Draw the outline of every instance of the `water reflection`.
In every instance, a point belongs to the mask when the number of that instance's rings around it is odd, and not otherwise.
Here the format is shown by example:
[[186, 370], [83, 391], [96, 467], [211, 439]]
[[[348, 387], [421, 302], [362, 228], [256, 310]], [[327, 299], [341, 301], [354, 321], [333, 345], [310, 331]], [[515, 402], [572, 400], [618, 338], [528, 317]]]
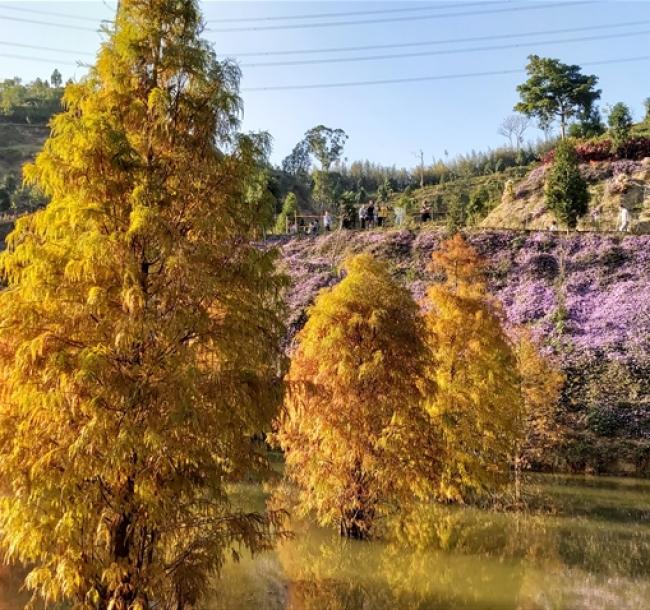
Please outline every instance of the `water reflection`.
[[[383, 542], [342, 541], [338, 536], [304, 522], [293, 524], [295, 538], [283, 542], [275, 552], [242, 559], [240, 563], [229, 563], [216, 583], [215, 594], [203, 603], [203, 610], [643, 610], [650, 608], [650, 481], [567, 477], [538, 477], [529, 495], [530, 513], [500, 513], [469, 508], [425, 506], [393, 523], [386, 524], [387, 536]], [[20, 593], [21, 575], [4, 567], [0, 572], [0, 610], [17, 610], [23, 607], [28, 597]], [[260, 508], [263, 497], [258, 487], [243, 489], [242, 500], [249, 508]]]
[[[254, 607], [289, 610], [453, 610], [646, 610], [650, 604], [650, 482], [608, 479], [602, 481], [567, 478], [542, 478], [531, 499], [531, 514], [506, 514], [467, 508], [427, 506], [389, 526], [391, 534], [386, 541], [366, 543], [344, 541], [328, 532], [303, 523], [295, 524], [296, 538], [283, 543], [277, 552], [229, 566], [219, 582], [219, 594], [205, 605], [211, 610], [242, 610]], [[535, 512], [541, 504], [552, 509], [552, 514]]]

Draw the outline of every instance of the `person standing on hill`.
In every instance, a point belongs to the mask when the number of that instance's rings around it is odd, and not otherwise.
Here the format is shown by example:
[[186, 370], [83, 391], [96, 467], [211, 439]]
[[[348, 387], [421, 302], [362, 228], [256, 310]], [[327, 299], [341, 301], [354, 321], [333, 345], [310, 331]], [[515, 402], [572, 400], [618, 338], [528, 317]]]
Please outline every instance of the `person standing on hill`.
[[325, 232], [329, 232], [331, 229], [332, 219], [330, 214], [328, 210], [326, 210], [323, 216], [322, 220], [323, 228]]
[[422, 223], [429, 222], [431, 219], [431, 208], [429, 205], [427, 200], [424, 200], [420, 209], [420, 218]]
[[629, 230], [630, 216], [629, 210], [621, 203], [619, 207], [619, 221], [618, 230], [622, 232], [626, 232]]
[[404, 224], [405, 220], [406, 211], [405, 207], [399, 206], [394, 208], [395, 223], [399, 228]]
[[375, 205], [373, 200], [370, 200], [366, 208], [367, 222], [369, 228], [373, 228], [375, 220]]
[[379, 205], [377, 213], [377, 226], [380, 227], [384, 226], [386, 220], [388, 215], [388, 206], [384, 203]]
[[367, 214], [367, 209], [365, 205], [366, 204], [361, 204], [359, 208], [358, 213], [360, 229], [365, 229], [366, 225], [366, 221], [368, 217]]

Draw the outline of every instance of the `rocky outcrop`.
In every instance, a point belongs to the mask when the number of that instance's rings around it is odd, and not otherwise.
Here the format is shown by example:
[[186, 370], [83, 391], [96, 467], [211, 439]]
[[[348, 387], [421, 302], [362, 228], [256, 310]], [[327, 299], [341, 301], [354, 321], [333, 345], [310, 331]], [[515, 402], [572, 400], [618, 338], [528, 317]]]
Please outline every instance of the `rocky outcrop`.
[[[616, 229], [620, 204], [624, 205], [631, 213], [631, 233], [650, 233], [650, 157], [639, 161], [624, 160], [591, 162], [581, 165], [581, 173], [588, 182], [591, 195], [590, 212], [580, 220], [578, 228], [585, 230], [603, 230], [607, 231]], [[483, 221], [481, 226], [488, 227], [543, 229], [550, 227], [553, 217], [544, 202], [544, 184], [549, 165], [540, 165], [520, 181], [505, 189], [500, 205], [493, 209]]]

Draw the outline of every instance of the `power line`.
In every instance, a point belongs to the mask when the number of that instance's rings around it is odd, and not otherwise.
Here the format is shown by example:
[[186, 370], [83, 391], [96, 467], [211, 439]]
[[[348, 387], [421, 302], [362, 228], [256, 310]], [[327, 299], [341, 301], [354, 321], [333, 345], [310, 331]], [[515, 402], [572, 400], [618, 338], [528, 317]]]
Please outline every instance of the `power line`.
[[0, 46], [4, 46], [24, 48], [28, 49], [37, 50], [49, 51], [53, 52], [77, 55], [94, 55], [94, 53], [73, 50], [34, 45], [25, 44], [13, 42], [4, 41], [0, 41]]
[[38, 57], [32, 56], [23, 55], [7, 53], [0, 53], [0, 57], [22, 60], [34, 61], [41, 62], [45, 62], [56, 65], [65, 65], [79, 67], [85, 65], [78, 62], [72, 62], [64, 60], [55, 60], [51, 58]]
[[[400, 84], [420, 82], [463, 79], [468, 78], [520, 74], [524, 74], [525, 70], [519, 69], [513, 69], [440, 75], [375, 80], [361, 81], [348, 81], [333, 83], [322, 83], [291, 85], [253, 87], [242, 88], [242, 92], [269, 91], [298, 90], [337, 88], [391, 84]], [[650, 55], [588, 62], [582, 62], [581, 66], [596, 65], [602, 65], [650, 60]]]
[[[466, 53], [517, 48], [528, 45], [527, 41], [513, 44], [418, 52], [412, 53], [344, 58], [307, 60], [303, 60], [284, 62], [273, 62], [254, 64], [241, 64], [242, 67], [290, 66], [308, 64], [335, 63], [425, 56]], [[344, 83], [320, 84], [309, 85], [268, 87], [260, 87], [245, 89], [249, 91], [264, 90], [299, 89], [341, 87], [352, 86], [356, 84], [386, 84], [390, 82], [410, 82], [414, 79], [399, 79]], [[634, 32], [624, 32], [606, 35], [581, 37], [568, 39], [536, 41], [537, 45], [570, 43], [647, 35], [650, 34], [650, 30], [643, 30]], [[41, 57], [8, 53], [0, 53], [0, 57], [82, 67], [89, 66], [81, 61], [77, 62]], [[29, 45], [18, 44], [0, 41], [0, 45], [9, 46], [17, 46], [25, 48], [77, 54], [76, 51]], [[513, 71], [496, 71], [487, 73], [474, 73], [454, 75], [447, 77], [422, 77], [426, 80], [436, 80], [440, 78], [458, 78], [470, 76], [502, 74], [509, 74]], [[422, 80], [419, 76], [413, 80]], [[78, 54], [92, 54], [80, 52]]]
[[419, 20], [443, 19], [457, 17], [527, 11], [558, 7], [579, 6], [593, 3], [592, 0], [581, 0], [572, 2], [556, 2], [544, 4], [537, 4], [518, 7], [447, 13], [443, 14], [408, 16], [361, 20], [351, 20], [332, 22], [325, 22], [305, 24], [292, 24], [223, 28], [205, 28], [206, 32], [224, 33], [231, 32], [243, 32], [273, 30], [302, 29], [307, 29], [385, 23], [390, 23]]
[[55, 27], [80, 31], [100, 32], [101, 31], [98, 27], [96, 29], [73, 25], [56, 23], [48, 21], [35, 20], [31, 19], [12, 16], [0, 15], [0, 20], [20, 22]]
[[[345, 47], [334, 49], [322, 49], [269, 52], [265, 53], [220, 54], [218, 55], [236, 58], [264, 54], [272, 55], [281, 54], [307, 54], [321, 52], [391, 48], [437, 45], [466, 42], [475, 42], [493, 40], [508, 39], [548, 34], [558, 34], [619, 28], [637, 25], [637, 26], [650, 24], [650, 20], [642, 20], [633, 22], [625, 22], [554, 30], [534, 31], [516, 33], [453, 39], [444, 39], [409, 43], [355, 47]], [[0, 46], [13, 47], [76, 55], [94, 55], [93, 52], [75, 50], [5, 41], [0, 41]], [[377, 59], [419, 56], [420, 52], [411, 54], [404, 54], [369, 56], [367, 59]], [[279, 63], [240, 64], [244, 67], [253, 67], [269, 65], [295, 65], [291, 63], [277, 62]], [[322, 63], [333, 61], [343, 61], [339, 59], [319, 59], [309, 63]], [[480, 50], [488, 50], [494, 47], [475, 47], [466, 49], [468, 52]], [[457, 53], [466, 50], [464, 49], [453, 49], [439, 53]], [[571, 39], [565, 39], [557, 42], [570, 42], [582, 40], [584, 38], [575, 38]], [[533, 44], [548, 44], [555, 41], [537, 41]], [[347, 61], [354, 61], [358, 58], [342, 58]], [[607, 38], [612, 36], [605, 35], [597, 38]], [[645, 32], [628, 34], [631, 35], [641, 34]], [[515, 48], [519, 45], [503, 48]], [[425, 52], [427, 55], [436, 53]], [[495, 47], [496, 50], [503, 47]], [[362, 56], [359, 60], [365, 60]]]
[[[558, 2], [488, 10], [459, 12], [430, 15], [422, 15], [382, 19], [316, 23], [312, 24], [301, 24], [270, 26], [260, 26], [240, 28], [206, 28], [205, 32], [229, 32], [313, 28], [379, 23], [409, 21], [427, 19], [443, 19], [457, 17], [537, 10], [547, 8], [577, 6], [593, 3], [593, 0], [579, 0], [571, 2]], [[11, 15], [0, 15], [0, 20], [19, 22], [79, 31], [85, 31], [101, 33], [101, 28], [91, 28], [87, 27], [19, 17]]]
[[[486, 1], [466, 2], [453, 4], [439, 5], [432, 5], [421, 7], [409, 7], [389, 9], [339, 12], [302, 14], [294, 15], [251, 17], [225, 18], [211, 20], [212, 23], [226, 23], [270, 21], [284, 21], [320, 18], [331, 18], [367, 15], [390, 14], [396, 14], [410, 12], [422, 12], [442, 10], [450, 8], [460, 8], [498, 4], [508, 4], [514, 0], [488, 0]], [[20, 6], [1, 4], [0, 8], [6, 10], [69, 19], [85, 21], [96, 23], [96, 18], [60, 12], [42, 10]], [[112, 19], [102, 19], [102, 21], [112, 22]]]
[[462, 8], [476, 6], [482, 6], [496, 4], [506, 4], [512, 2], [512, 0], [493, 0], [489, 1], [467, 2], [442, 5], [432, 5], [421, 7], [410, 7], [387, 9], [356, 11], [321, 13], [315, 13], [292, 15], [254, 17], [224, 18], [210, 20], [211, 23], [256, 22], [254, 21], [282, 21], [317, 18], [331, 18], [367, 15], [388, 14], [395, 14], [400, 13], [442, 10], [450, 8]]
[[[310, 64], [387, 59], [443, 54], [455, 54], [460, 53], [517, 48], [529, 43], [517, 43], [510, 45], [487, 46], [413, 53], [382, 55], [327, 59], [305, 60], [286, 62], [277, 62], [241, 64], [242, 67], [254, 67]], [[591, 31], [637, 25], [650, 24], [650, 20], [641, 21], [563, 29], [479, 37], [463, 39], [452, 39], [415, 43], [405, 43], [406, 46], [433, 44], [444, 44], [464, 41], [510, 39], [514, 37], [527, 37], [547, 33], [564, 33], [584, 31]], [[535, 44], [556, 44], [605, 39], [648, 34], [649, 30], [633, 32], [627, 32], [618, 34], [602, 35], [595, 37], [584, 37], [554, 40], [535, 41]], [[91, 52], [74, 50], [4, 41], [0, 41], [0, 46], [15, 47], [59, 53], [78, 55], [95, 55]], [[33, 58], [39, 61], [52, 61], [45, 58]]]
[[[459, 54], [519, 48], [531, 45], [528, 41], [515, 43], [467, 48], [422, 51], [398, 54], [391, 54], [335, 58], [280, 61], [252, 63], [243, 63], [239, 65], [243, 68], [255, 68], [289, 66], [342, 63], [408, 58], [439, 55]], [[561, 44], [639, 36], [650, 34], [650, 29], [636, 32], [624, 32], [613, 34], [604, 34], [565, 39], [546, 40], [536, 41], [534, 45]]]
[[532, 36], [582, 32], [623, 27], [631, 27], [650, 24], [650, 20], [613, 23], [591, 26], [522, 32], [518, 33], [480, 36], [461, 38], [455, 38], [399, 43], [342, 47], [331, 47], [327, 48], [267, 51], [232, 53], [220, 53], [225, 56], [234, 57], [274, 56], [291, 55], [301, 55], [355, 51], [364, 51], [397, 48], [407, 48], [457, 43], [480, 42], [501, 39], [508, 39]]
[[[0, 9], [47, 16], [93, 22], [93, 23], [97, 23], [97, 19], [95, 18], [72, 14], [70, 13], [62, 13], [31, 8], [29, 8], [22, 6], [17, 6], [4, 4], [0, 4]], [[103, 19], [100, 21], [112, 21], [107, 19]]]

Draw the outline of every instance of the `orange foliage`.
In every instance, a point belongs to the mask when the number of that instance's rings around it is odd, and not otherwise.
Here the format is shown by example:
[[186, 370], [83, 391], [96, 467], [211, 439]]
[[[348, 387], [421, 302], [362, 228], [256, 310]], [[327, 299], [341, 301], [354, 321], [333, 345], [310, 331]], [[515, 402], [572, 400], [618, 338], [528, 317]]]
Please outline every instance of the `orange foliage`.
[[440, 458], [439, 441], [425, 411], [421, 408], [422, 372], [426, 353], [422, 338], [422, 323], [417, 306], [408, 291], [395, 283], [384, 266], [368, 255], [360, 255], [345, 262], [347, 277], [335, 287], [322, 292], [309, 312], [309, 319], [298, 336], [299, 346], [293, 357], [287, 379], [290, 390], [277, 430], [277, 440], [285, 452], [287, 477], [298, 487], [298, 508], [304, 513], [313, 511], [321, 524], [339, 524], [343, 535], [360, 538], [369, 536], [377, 518], [418, 498], [426, 498], [437, 484]]

